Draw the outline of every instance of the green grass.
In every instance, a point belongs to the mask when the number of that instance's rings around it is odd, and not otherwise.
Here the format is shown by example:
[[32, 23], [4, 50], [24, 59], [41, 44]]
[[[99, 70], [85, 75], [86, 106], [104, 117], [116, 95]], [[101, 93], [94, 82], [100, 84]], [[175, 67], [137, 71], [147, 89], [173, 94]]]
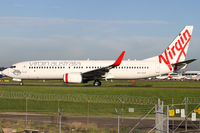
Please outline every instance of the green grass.
[[193, 97], [199, 97], [200, 91], [200, 89], [192, 88], [188, 89], [172, 88], [169, 89], [165, 88], [149, 88], [127, 87], [129, 88], [125, 87], [58, 87], [52, 86], [54, 87], [36, 86], [32, 86], [34, 87], [28, 86], [1, 86], [0, 89], [0, 91], [15, 92], [21, 92], [34, 93], [47, 94], [64, 95], [68, 94], [77, 95], [111, 95], [130, 96], [135, 96], [150, 97], [169, 98], [174, 98]]

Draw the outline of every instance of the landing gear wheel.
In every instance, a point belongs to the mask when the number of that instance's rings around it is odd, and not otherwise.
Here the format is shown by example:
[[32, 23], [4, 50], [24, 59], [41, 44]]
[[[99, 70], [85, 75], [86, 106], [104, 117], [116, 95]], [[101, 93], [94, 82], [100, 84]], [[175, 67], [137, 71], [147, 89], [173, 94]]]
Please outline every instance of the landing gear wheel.
[[23, 82], [19, 82], [21, 83], [18, 85], [23, 86]]
[[95, 80], [93, 84], [95, 86], [101, 86], [101, 82], [99, 80]]

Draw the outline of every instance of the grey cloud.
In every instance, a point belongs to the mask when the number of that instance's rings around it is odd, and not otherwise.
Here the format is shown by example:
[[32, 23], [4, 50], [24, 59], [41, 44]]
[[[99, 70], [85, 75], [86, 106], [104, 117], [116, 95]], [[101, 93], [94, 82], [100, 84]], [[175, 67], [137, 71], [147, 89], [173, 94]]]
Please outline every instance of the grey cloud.
[[59, 25], [57, 24], [72, 23], [80, 23], [97, 24], [168, 24], [168, 22], [167, 21], [157, 20], [142, 20], [144, 21], [136, 20], [95, 20], [77, 19], [72, 19], [54, 18], [49, 18], [31, 17], [0, 17], [0, 24], [7, 24], [26, 25], [49, 25], [54, 24]]
[[[156, 52], [160, 50], [160, 46], [158, 42], [165, 42], [166, 38], [146, 37], [139, 37], [135, 36], [127, 37], [115, 37], [102, 39], [95, 36], [91, 37], [92, 36], [82, 36], [80, 37], [68, 35], [63, 35], [59, 36], [55, 36], [50, 38], [26, 38], [14, 37], [0, 38], [0, 42], [5, 45], [1, 47], [0, 54], [4, 54], [10, 57], [15, 57], [15, 54], [22, 57], [26, 54], [31, 57], [41, 58], [45, 56], [49, 57], [53, 57], [53, 56], [57, 57], [62, 58], [61, 56], [65, 57], [74, 58], [85, 59], [91, 56], [93, 59], [98, 58], [96, 59], [102, 58], [106, 59], [108, 56], [115, 55], [114, 53], [119, 53], [123, 50], [127, 50], [127, 57], [132, 59], [137, 57], [141, 58], [145, 55], [154, 53], [150, 51], [155, 50], [153, 48], [157, 47]], [[103, 50], [104, 54], [101, 54]]]

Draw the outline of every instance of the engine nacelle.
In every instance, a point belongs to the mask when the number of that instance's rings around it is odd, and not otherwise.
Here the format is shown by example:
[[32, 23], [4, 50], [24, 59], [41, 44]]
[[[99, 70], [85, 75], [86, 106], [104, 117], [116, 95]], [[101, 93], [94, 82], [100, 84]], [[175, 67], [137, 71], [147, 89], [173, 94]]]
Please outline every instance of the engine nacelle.
[[83, 81], [83, 79], [81, 73], [76, 72], [78, 73], [73, 72], [75, 73], [68, 73], [64, 74], [64, 78], [63, 79], [65, 83], [82, 83]]

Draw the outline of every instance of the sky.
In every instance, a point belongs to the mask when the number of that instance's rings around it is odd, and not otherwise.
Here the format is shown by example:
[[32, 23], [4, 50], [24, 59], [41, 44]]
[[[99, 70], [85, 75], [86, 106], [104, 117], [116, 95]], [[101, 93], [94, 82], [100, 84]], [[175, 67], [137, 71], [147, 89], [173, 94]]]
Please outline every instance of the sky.
[[[52, 60], [83, 60], [87, 59], [104, 60], [115, 60], [124, 49], [126, 51], [125, 60], [130, 59], [135, 59], [139, 60], [158, 55], [162, 53], [168, 46], [171, 42], [186, 25], [193, 25], [194, 28], [189, 49], [187, 55], [187, 59], [195, 58], [199, 60], [200, 54], [199, 50], [200, 48], [200, 7], [199, 9], [200, 1], [198, 0], [189, 1], [187, 0], [168, 0], [166, 1], [156, 0], [76, 0], [0, 0], [0, 66], [9, 66], [15, 63], [23, 61], [51, 59]], [[195, 70], [200, 70], [200, 60], [197, 61], [189, 65], [188, 69]]]

